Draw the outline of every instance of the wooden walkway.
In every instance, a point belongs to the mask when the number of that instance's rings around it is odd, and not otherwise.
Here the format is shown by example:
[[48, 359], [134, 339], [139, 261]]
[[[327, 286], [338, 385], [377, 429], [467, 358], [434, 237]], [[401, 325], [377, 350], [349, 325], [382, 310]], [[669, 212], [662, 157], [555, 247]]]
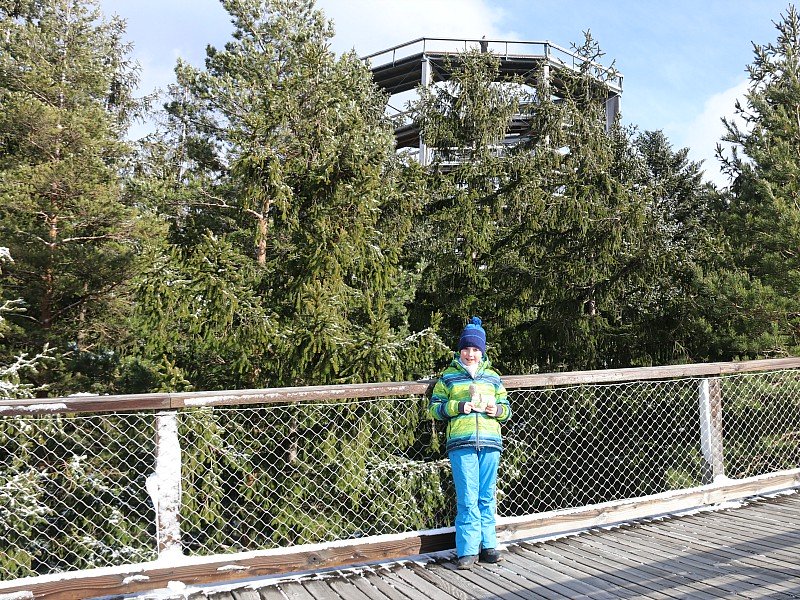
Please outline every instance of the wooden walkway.
[[447, 556], [340, 570], [269, 582], [251, 582], [245, 587], [210, 588], [188, 595], [189, 600], [402, 600], [499, 599], [503, 600], [575, 598], [605, 600], [620, 598], [688, 599], [733, 598], [800, 598], [800, 493], [757, 500], [726, 509], [641, 521], [614, 528], [595, 529], [567, 537], [545, 541], [513, 543], [503, 553], [504, 561], [497, 565], [480, 565], [469, 571], [457, 571]]

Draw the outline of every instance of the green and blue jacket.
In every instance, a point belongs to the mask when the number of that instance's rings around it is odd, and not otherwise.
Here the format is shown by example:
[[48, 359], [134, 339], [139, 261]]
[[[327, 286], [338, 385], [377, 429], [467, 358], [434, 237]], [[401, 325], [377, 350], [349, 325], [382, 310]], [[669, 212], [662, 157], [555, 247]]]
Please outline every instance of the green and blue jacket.
[[[501, 423], [507, 422], [511, 415], [511, 410], [506, 391], [497, 372], [491, 369], [491, 364], [487, 357], [483, 357], [474, 378], [460, 362], [457, 352], [450, 364], [445, 370], [435, 385], [429, 404], [428, 412], [431, 417], [447, 423], [446, 452], [465, 447], [502, 449]], [[470, 387], [473, 383], [482, 396], [493, 395], [498, 408], [497, 416], [492, 417], [480, 412], [464, 413], [464, 405], [470, 401]]]

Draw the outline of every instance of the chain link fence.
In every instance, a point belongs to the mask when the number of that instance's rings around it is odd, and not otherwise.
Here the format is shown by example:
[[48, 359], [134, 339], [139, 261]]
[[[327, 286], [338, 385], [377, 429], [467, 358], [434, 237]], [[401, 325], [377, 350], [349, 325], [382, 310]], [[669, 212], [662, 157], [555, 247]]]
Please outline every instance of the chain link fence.
[[[227, 407], [198, 406], [167, 413], [177, 421], [175, 440], [161, 439], [155, 423], [161, 414], [148, 411], [125, 414], [17, 416], [0, 417], [0, 575], [4, 579], [147, 561], [157, 558], [158, 485], [179, 487], [180, 550], [185, 554], [202, 555], [263, 549], [432, 529], [451, 526], [456, 511], [448, 461], [444, 453], [444, 426], [427, 418], [427, 398], [411, 397]], [[509, 390], [514, 415], [504, 431], [505, 445], [498, 482], [499, 516], [519, 516], [700, 486], [720, 474], [738, 478], [800, 467], [800, 371], [788, 370], [701, 379], [693, 378]], [[160, 455], [180, 461], [179, 481], [154, 481]], [[177, 454], [164, 453], [163, 444], [175, 443]]]

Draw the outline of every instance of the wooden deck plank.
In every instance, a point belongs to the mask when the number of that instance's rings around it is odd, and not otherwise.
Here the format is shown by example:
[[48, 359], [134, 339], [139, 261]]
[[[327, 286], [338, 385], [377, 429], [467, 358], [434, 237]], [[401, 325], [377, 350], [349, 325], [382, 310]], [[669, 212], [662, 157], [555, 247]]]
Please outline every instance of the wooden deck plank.
[[508, 586], [502, 577], [497, 577], [496, 574], [481, 568], [479, 566], [470, 570], [458, 571], [454, 563], [448, 561], [441, 563], [441, 567], [446, 570], [454, 571], [456, 576], [487, 591], [494, 597], [502, 597], [509, 600], [528, 600], [531, 596], [518, 589], [516, 591], [512, 586]]
[[261, 600], [261, 596], [258, 591], [251, 589], [244, 589], [242, 590], [232, 590], [231, 594], [233, 599], [234, 600]]
[[[430, 596], [412, 585], [408, 581], [401, 577], [396, 572], [382, 573], [382, 578], [402, 592], [405, 596], [411, 600], [429, 600]], [[445, 598], [445, 595], [440, 595], [439, 598]]]
[[303, 585], [310, 594], [317, 600], [342, 600], [342, 598], [333, 590], [329, 587], [325, 581], [316, 579], [312, 579], [301, 582]]
[[[621, 552], [634, 553], [640, 555], [656, 555], [669, 559], [681, 572], [685, 576], [707, 585], [711, 584], [716, 589], [729, 594], [737, 594], [758, 587], [766, 587], [770, 585], [767, 580], [752, 581], [752, 577], [742, 573], [736, 567], [730, 566], [726, 569], [721, 567], [719, 563], [704, 559], [702, 554], [696, 556], [686, 551], [686, 546], [676, 546], [672, 549], [660, 538], [656, 544], [654, 539], [644, 537], [637, 543], [633, 533], [629, 533], [627, 544], [621, 543], [617, 539], [603, 538], [603, 544], [609, 546], [617, 546]], [[781, 593], [785, 590], [770, 588], [770, 592]]]
[[509, 568], [505, 560], [502, 564], [486, 565], [481, 565], [481, 569], [487, 570], [495, 576], [511, 589], [515, 593], [529, 600], [551, 600], [552, 595], [548, 595], [547, 590], [523, 577], [516, 572]]
[[420, 577], [427, 578], [432, 584], [437, 585], [438, 581], [433, 579], [434, 577], [448, 585], [456, 588], [462, 592], [468, 597], [477, 600], [490, 600], [497, 597], [495, 593], [483, 586], [468, 578], [456, 573], [454, 569], [449, 569], [442, 564], [432, 564], [425, 568], [412, 566], [412, 568]]
[[314, 596], [310, 594], [300, 582], [294, 581], [281, 583], [280, 582], [279, 587], [289, 600], [314, 600]]
[[631, 585], [630, 581], [617, 577], [612, 573], [598, 569], [595, 562], [582, 556], [565, 552], [561, 554], [566, 559], [571, 561], [575, 569], [586, 577], [592, 578], [592, 584], [603, 590], [608, 592], [619, 598], [640, 598], [642, 594], [637, 591], [630, 589]]
[[560, 574], [554, 573], [547, 565], [525, 560], [520, 557], [515, 557], [510, 549], [509, 554], [504, 562], [505, 568], [514, 572], [516, 576], [527, 582], [525, 585], [548, 598], [594, 598], [592, 590], [582, 587], [569, 584], [569, 579]]
[[671, 540], [676, 544], [682, 544], [688, 548], [690, 552], [703, 555], [717, 563], [728, 563], [752, 557], [753, 553], [740, 550], [728, 544], [722, 544], [718, 541], [713, 541], [703, 536], [696, 530], [673, 527], [668, 529], [662, 528], [654, 528], [647, 524], [643, 524], [641, 530], [648, 535], [655, 536], [662, 535], [658, 539]]
[[[604, 579], [603, 574], [592, 567], [588, 567], [574, 562], [570, 564], [562, 562], [559, 567], [564, 574], [592, 587], [591, 597], [600, 600], [607, 600], [611, 598], [619, 598], [620, 591], [617, 585]], [[520, 558], [524, 558], [533, 564], [534, 562], [534, 553], [524, 555], [515, 551]], [[550, 562], [550, 558], [545, 559]]]
[[721, 597], [717, 595], [710, 595], [703, 590], [689, 585], [691, 582], [685, 579], [677, 578], [668, 572], [658, 571], [621, 555], [612, 556], [599, 552], [597, 548], [589, 548], [580, 544], [578, 539], [574, 541], [579, 543], [547, 545], [542, 551], [555, 553], [562, 555], [570, 556], [587, 564], [594, 565], [603, 572], [603, 576], [614, 581], [620, 581], [619, 585], [637, 592], [649, 598], [684, 598], [688, 592], [696, 597], [708, 599]]
[[734, 547], [750, 554], [750, 558], [761, 560], [766, 556], [773, 560], [780, 561], [786, 565], [782, 569], [800, 578], [800, 567], [795, 560], [800, 552], [800, 540], [791, 541], [789, 537], [781, 534], [772, 534], [759, 529], [761, 535], [750, 534], [744, 531], [730, 529], [720, 523], [714, 529], [713, 535], [718, 536], [719, 541], [730, 547]]
[[[362, 575], [351, 577], [351, 583], [368, 597], [374, 600], [399, 600], [396, 596], [392, 595], [391, 591], [387, 594], [383, 589], [373, 584], [373, 581], [368, 578], [366, 572]], [[388, 586], [384, 586], [390, 590], [392, 589], [387, 585]]]
[[[671, 540], [663, 537], [655, 538], [640, 532], [634, 527], [625, 531], [624, 541], [620, 536], [602, 536], [600, 541], [604, 544], [618, 547], [621, 552], [630, 552], [644, 556], [653, 555], [672, 560], [674, 565], [689, 577], [701, 580], [720, 574], [731, 575], [736, 573], [736, 567], [722, 563], [716, 563], [703, 557], [702, 553], [697, 554], [693, 553], [683, 544], [676, 544]], [[772, 586], [775, 581], [760, 571], [748, 574], [748, 580], [755, 586], [769, 589], [775, 592], [782, 592], [786, 590]], [[584, 538], [584, 542], [591, 545], [595, 543], [594, 536], [590, 535]], [[720, 589], [734, 592], [736, 588], [723, 584], [719, 584]]]
[[266, 586], [258, 589], [261, 599], [262, 600], [286, 600], [285, 597], [277, 586]]
[[640, 561], [627, 558], [624, 554], [615, 552], [607, 547], [598, 545], [592, 546], [581, 544], [579, 539], [574, 542], [563, 546], [555, 545], [546, 547], [544, 551], [557, 553], [559, 555], [570, 557], [587, 565], [593, 565], [606, 575], [612, 574], [624, 582], [634, 582], [653, 591], [654, 593], [668, 597], [673, 597], [668, 593], [664, 592], [658, 584], [661, 575], [655, 575]]
[[[775, 522], [783, 526], [796, 528], [800, 526], [800, 502], [790, 502], [785, 500], [777, 501], [771, 504], [759, 503], [755, 503], [743, 506], [748, 514], [754, 517], [768, 521]], [[724, 513], [736, 513], [742, 511], [731, 510]]]
[[[794, 567], [794, 565], [785, 563], [782, 559], [774, 558], [768, 560], [765, 555], [750, 551], [728, 544], [722, 545], [718, 542], [699, 540], [697, 530], [687, 532], [675, 528], [663, 529], [664, 536], [670, 536], [676, 539], [692, 545], [695, 551], [704, 552], [706, 556], [715, 558], [719, 563], [732, 562], [755, 566], [768, 571], [772, 570], [785, 576], [784, 569]], [[646, 525], [642, 525], [643, 529], [653, 531]]]
[[642, 582], [642, 579], [636, 580], [629, 577], [623, 577], [618, 574], [616, 567], [609, 568], [609, 566], [598, 560], [593, 556], [584, 556], [570, 548], [560, 549], [550, 549], [547, 544], [533, 551], [540, 555], [548, 558], [558, 564], [574, 563], [577, 568], [586, 573], [591, 573], [591, 581], [594, 585], [598, 581], [604, 581], [612, 584], [614, 588], [612, 593], [617, 596], [623, 595], [627, 597], [641, 597], [645, 596], [658, 600], [670, 599], [669, 597]]
[[621, 588], [617, 585], [610, 595], [605, 585], [598, 586], [596, 581], [592, 580], [587, 582], [585, 577], [579, 575], [575, 578], [566, 565], [548, 557], [526, 550], [519, 546], [510, 546], [508, 559], [509, 563], [528, 568], [534, 572], [548, 578], [551, 582], [548, 589], [557, 593], [563, 593], [561, 589], [567, 589], [569, 594], [577, 594], [581, 597], [588, 597], [598, 599], [612, 597], [623, 597]]
[[391, 584], [388, 578], [380, 576], [378, 573], [366, 573], [366, 578], [368, 582], [385, 596], [391, 600], [427, 600], [423, 597], [419, 597], [415, 598], [403, 593]]
[[742, 512], [726, 511], [720, 515], [724, 519], [714, 518], [709, 520], [728, 531], [732, 530], [736, 533], [757, 531], [767, 533], [771, 536], [776, 536], [780, 539], [786, 541], [788, 545], [795, 546], [800, 545], [800, 530], [794, 525], [783, 523], [775, 519], [767, 519], [755, 512], [748, 512], [746, 517]]
[[332, 579], [327, 582], [328, 586], [342, 598], [348, 600], [378, 600], [383, 598], [381, 593], [374, 591], [372, 597], [366, 593], [355, 583], [355, 577], [342, 578]]
[[797, 567], [797, 553], [784, 551], [765, 541], [762, 533], [752, 528], [744, 527], [732, 530], [725, 526], [723, 521], [717, 520], [712, 513], [708, 513], [705, 526], [701, 527], [702, 521], [686, 521], [682, 519], [677, 519], [666, 524], [664, 531], [674, 534], [678, 532], [691, 536], [701, 536], [721, 552], [732, 552], [744, 558], [760, 557], [768, 553], [784, 569], [792, 569]]
[[460, 600], [471, 600], [463, 592], [452, 586], [446, 586], [438, 587], [432, 584], [426, 579], [421, 578], [418, 574], [409, 568], [406, 568], [396, 571], [396, 574], [415, 588], [423, 593], [432, 600], [444, 599], [449, 600], [453, 598]]

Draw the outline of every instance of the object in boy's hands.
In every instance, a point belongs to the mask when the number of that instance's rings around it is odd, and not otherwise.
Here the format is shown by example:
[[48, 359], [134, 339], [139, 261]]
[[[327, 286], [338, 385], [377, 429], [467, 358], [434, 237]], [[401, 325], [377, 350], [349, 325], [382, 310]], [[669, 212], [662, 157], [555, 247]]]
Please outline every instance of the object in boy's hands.
[[471, 401], [473, 410], [477, 412], [485, 412], [485, 405], [482, 396], [478, 390], [477, 386], [474, 384], [470, 384], [469, 391]]

